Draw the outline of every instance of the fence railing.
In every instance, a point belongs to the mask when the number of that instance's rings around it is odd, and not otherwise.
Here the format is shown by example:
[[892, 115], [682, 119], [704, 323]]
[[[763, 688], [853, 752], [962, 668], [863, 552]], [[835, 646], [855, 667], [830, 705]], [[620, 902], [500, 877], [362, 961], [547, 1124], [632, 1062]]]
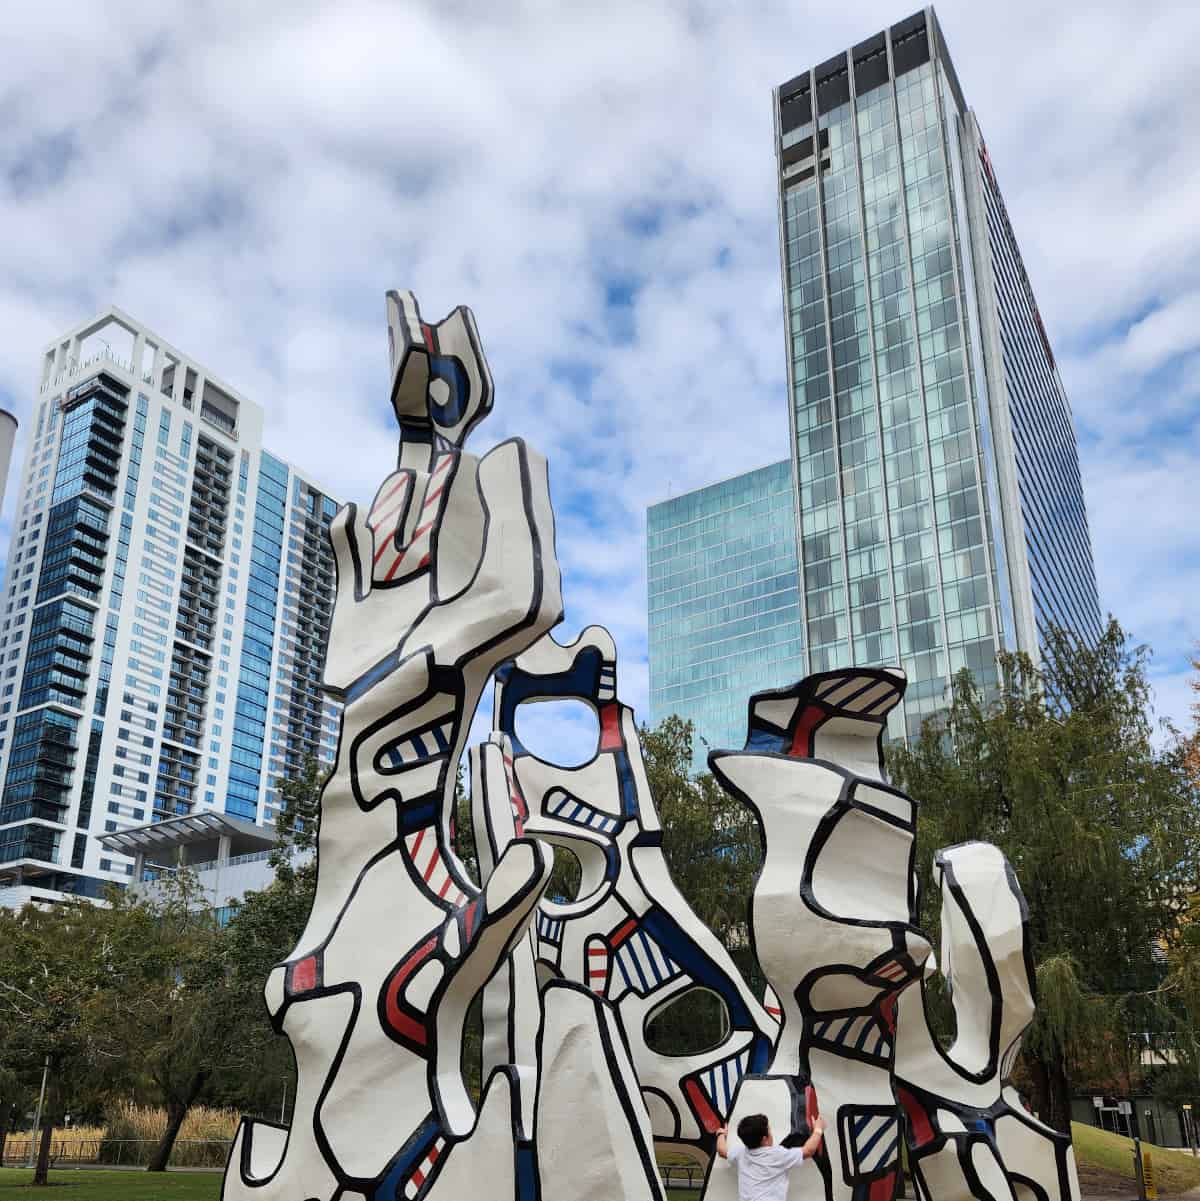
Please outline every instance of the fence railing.
[[[54, 1135], [50, 1151], [51, 1166], [76, 1165], [147, 1165], [157, 1145], [157, 1140], [117, 1139], [101, 1136], [78, 1137]], [[175, 1143], [170, 1160], [171, 1166], [223, 1168], [227, 1160], [232, 1140], [221, 1139], [179, 1140]], [[684, 1165], [658, 1165], [665, 1188], [699, 1191], [703, 1185], [706, 1169], [694, 1164]], [[0, 1162], [3, 1167], [22, 1167], [30, 1162], [30, 1137], [27, 1132], [8, 1135]]]
[[[184, 869], [200, 873], [233, 866], [268, 860], [274, 852], [268, 849], [236, 855], [223, 860], [210, 860], [189, 862], [182, 865]], [[142, 882], [153, 882], [164, 876], [176, 874], [179, 870], [179, 865], [156, 865], [143, 867]]]
[[[144, 1166], [148, 1164], [158, 1144], [158, 1140], [118, 1139], [101, 1136], [76, 1137], [56, 1134], [50, 1142], [50, 1166], [97, 1164], [119, 1166], [123, 1165]], [[171, 1167], [224, 1167], [233, 1140], [219, 1139], [178, 1139], [174, 1145], [170, 1159]], [[9, 1135], [5, 1143], [0, 1167], [22, 1167], [29, 1163], [31, 1157], [30, 1134], [17, 1132]]]
[[665, 1187], [680, 1190], [694, 1190], [699, 1191], [703, 1185], [705, 1174], [705, 1169], [697, 1165], [665, 1165], [659, 1164], [659, 1171]]

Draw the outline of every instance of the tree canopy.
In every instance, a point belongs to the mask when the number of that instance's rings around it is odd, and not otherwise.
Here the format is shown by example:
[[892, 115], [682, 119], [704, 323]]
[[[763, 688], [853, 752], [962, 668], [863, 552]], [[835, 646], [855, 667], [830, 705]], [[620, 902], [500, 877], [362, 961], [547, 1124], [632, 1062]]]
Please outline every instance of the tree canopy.
[[[236, 1081], [261, 1079], [254, 1067], [265, 1051], [245, 977], [236, 972], [235, 940], [228, 936], [200, 896], [191, 872], [166, 873], [152, 893], [135, 896], [112, 889], [104, 906], [81, 903], [0, 912], [0, 1052], [11, 1092], [25, 1099], [36, 1094], [43, 1065], [48, 1066], [45, 1117], [36, 1178], [44, 1181], [51, 1128], [68, 1113], [100, 1115], [114, 1096], [139, 1094], [165, 1108], [167, 1126], [149, 1167], [164, 1169], [184, 1117], [197, 1100], [228, 1095]], [[264, 976], [257, 961], [252, 968], [260, 996]]]
[[920, 802], [918, 837], [924, 927], [936, 932], [938, 900], [931, 886], [931, 857], [936, 848], [972, 839], [994, 842], [1010, 859], [1029, 905], [1031, 938], [1040, 996], [1038, 1016], [1026, 1040], [1025, 1056], [1038, 1109], [1055, 1126], [1067, 1128], [1071, 1075], [1102, 1070], [1096, 1053], [1107, 1050], [1112, 1070], [1128, 1069], [1132, 1036], [1152, 1035], [1161, 1024], [1164, 944], [1177, 936], [1187, 897], [1200, 877], [1200, 807], [1177, 740], [1161, 750], [1153, 744], [1146, 648], [1133, 646], [1117, 622], [1110, 622], [1098, 644], [1089, 648], [1067, 634], [1051, 632], [1040, 666], [1024, 655], [1001, 655], [998, 688], [986, 695], [966, 673], [955, 680], [949, 712], [928, 723], [915, 743], [890, 748], [892, 779]]

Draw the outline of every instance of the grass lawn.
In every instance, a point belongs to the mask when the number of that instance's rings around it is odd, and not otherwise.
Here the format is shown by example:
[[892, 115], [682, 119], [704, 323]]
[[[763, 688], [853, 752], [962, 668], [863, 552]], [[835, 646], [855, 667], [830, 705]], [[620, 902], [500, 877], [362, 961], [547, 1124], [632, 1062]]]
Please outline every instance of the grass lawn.
[[[0, 1201], [32, 1201], [37, 1198], [66, 1201], [218, 1201], [220, 1189], [220, 1175], [216, 1173], [182, 1173], [152, 1174], [134, 1171], [60, 1170], [50, 1172], [50, 1189], [37, 1191], [30, 1187], [31, 1171], [24, 1169], [0, 1169]], [[672, 1190], [668, 1194], [669, 1201], [697, 1201], [698, 1192]]]
[[33, 1174], [29, 1169], [0, 1169], [0, 1201], [46, 1197], [68, 1201], [215, 1201], [219, 1198], [221, 1177], [219, 1173], [147, 1173], [143, 1171], [51, 1170], [49, 1189], [34, 1189], [29, 1185]]
[[[1099, 1168], [1119, 1175], [1132, 1181], [1134, 1177], [1132, 1151], [1133, 1145], [1130, 1139], [1087, 1125], [1072, 1123], [1072, 1132], [1076, 1157], [1078, 1165]], [[1159, 1193], [1179, 1194], [1200, 1185], [1200, 1160], [1186, 1153], [1150, 1145]]]
[[[52, 1170], [50, 1190], [34, 1192], [29, 1183], [32, 1173], [27, 1169], [0, 1169], [0, 1201], [32, 1200], [41, 1197], [64, 1201], [219, 1201], [220, 1179], [219, 1173], [183, 1173], [151, 1174], [138, 1171]], [[1077, 1163], [1133, 1179], [1131, 1140], [1087, 1125], [1073, 1124], [1073, 1133]], [[1152, 1147], [1159, 1192], [1176, 1195], [1200, 1186], [1200, 1160], [1181, 1152]], [[670, 1190], [667, 1201], [698, 1201], [698, 1191]]]

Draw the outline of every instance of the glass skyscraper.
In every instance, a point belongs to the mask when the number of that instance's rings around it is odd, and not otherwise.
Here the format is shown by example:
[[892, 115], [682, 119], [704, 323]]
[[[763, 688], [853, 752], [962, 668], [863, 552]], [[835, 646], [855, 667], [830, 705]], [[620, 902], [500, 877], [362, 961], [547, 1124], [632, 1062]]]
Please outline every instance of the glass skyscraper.
[[[911, 679], [904, 706], [893, 715], [892, 735], [914, 734], [925, 717], [944, 705], [951, 676], [965, 666], [984, 684], [995, 680], [997, 650], [1020, 648], [1036, 655], [1051, 624], [1094, 639], [1101, 619], [1071, 412], [977, 120], [967, 105], [932, 7], [928, 8], [786, 82], [774, 95], [783, 289], [800, 582], [797, 594], [803, 644], [801, 674], [852, 664], [902, 664]], [[651, 680], [664, 677], [655, 660], [661, 644], [651, 635]], [[652, 719], [669, 713], [652, 689]]]
[[0, 904], [99, 895], [106, 883], [127, 881], [133, 860], [100, 844], [98, 837], [176, 816], [214, 812], [258, 824], [272, 821], [278, 802], [276, 781], [310, 756], [332, 759], [339, 712], [318, 690], [335, 575], [326, 529], [338, 505], [318, 485], [262, 448], [263, 411], [132, 318], [112, 309], [54, 342], [44, 353], [41, 388], [27, 425], [30, 440], [15, 510], [0, 620]]
[[790, 80], [775, 92], [781, 242], [808, 670], [900, 661], [911, 676], [903, 712], [892, 733], [911, 732], [944, 701], [949, 676], [966, 666], [985, 684], [994, 678], [997, 649], [1018, 647], [1036, 653], [1048, 622], [1068, 627], [1089, 638], [1099, 633], [1100, 612], [1070, 409], [975, 116], [967, 106], [931, 7]]
[[802, 627], [798, 599], [799, 580], [791, 461], [785, 460], [651, 506], [648, 511], [648, 626], [651, 711], [656, 720], [673, 713], [695, 722], [694, 767], [703, 769], [708, 747], [738, 746], [744, 738], [748, 695], [763, 688], [786, 685], [803, 674]]

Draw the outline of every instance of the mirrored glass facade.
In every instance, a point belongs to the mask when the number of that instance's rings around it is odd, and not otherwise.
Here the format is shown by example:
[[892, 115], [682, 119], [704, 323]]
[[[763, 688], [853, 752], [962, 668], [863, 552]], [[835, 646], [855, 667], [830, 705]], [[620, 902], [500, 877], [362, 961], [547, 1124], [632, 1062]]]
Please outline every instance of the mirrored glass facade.
[[985, 684], [995, 679], [997, 649], [1033, 649], [1051, 622], [1092, 637], [1099, 629], [1099, 607], [1070, 410], [973, 114], [968, 110], [930, 8], [789, 81], [776, 91], [781, 243], [793, 438], [799, 493], [799, 531], [806, 670], [901, 662], [911, 679], [903, 710], [894, 715], [892, 735], [912, 734], [944, 701], [950, 676], [966, 666]]
[[[780, 233], [794, 479], [779, 464], [651, 508], [648, 528], [651, 717], [689, 716], [711, 744], [740, 745], [748, 693], [839, 666], [902, 664], [911, 680], [904, 705], [892, 715], [891, 736], [908, 736], [945, 703], [950, 678], [965, 666], [985, 685], [995, 680], [997, 650], [1019, 648], [1037, 654], [1052, 624], [1094, 639], [1101, 619], [1071, 411], [978, 123], [966, 100], [931, 7], [782, 84], [775, 94]], [[795, 595], [748, 596], [734, 563], [752, 545], [773, 580], [795, 579]], [[738, 500], [744, 481], [768, 481], [771, 502]], [[792, 552], [776, 540], [790, 521], [797, 540]]]
[[985, 224], [993, 287], [985, 300], [991, 310], [992, 330], [1000, 345], [999, 363], [1008, 404], [1006, 437], [1011, 446], [1010, 458], [1000, 462], [1014, 477], [1024, 531], [1025, 575], [1038, 639], [1050, 625], [1073, 629], [1096, 638], [1100, 631], [1100, 610], [1072, 414], [985, 145], [973, 119], [968, 124], [970, 144], [979, 165], [979, 195], [987, 222], [980, 221], [980, 235]]
[[654, 723], [673, 713], [696, 722], [694, 767], [703, 770], [708, 748], [740, 747], [745, 738], [747, 702], [751, 692], [792, 682], [804, 674], [792, 465], [786, 460], [651, 506], [647, 518], [648, 616], [650, 719]]

